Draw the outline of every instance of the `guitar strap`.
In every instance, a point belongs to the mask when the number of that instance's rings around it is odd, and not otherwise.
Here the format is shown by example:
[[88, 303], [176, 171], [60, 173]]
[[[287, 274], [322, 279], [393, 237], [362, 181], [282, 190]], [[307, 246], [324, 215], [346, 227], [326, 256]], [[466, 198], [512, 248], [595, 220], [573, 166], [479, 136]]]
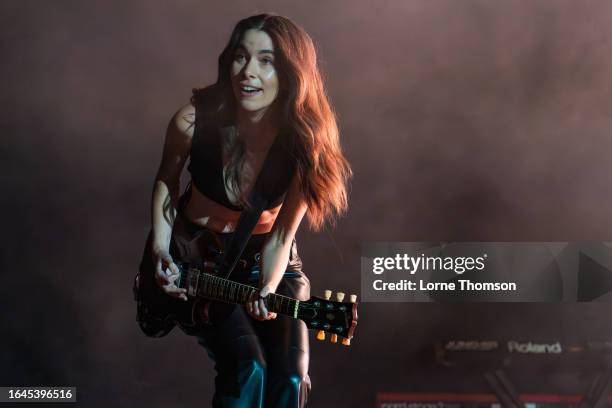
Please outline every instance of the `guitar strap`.
[[293, 173], [290, 169], [292, 157], [282, 144], [283, 134], [278, 134], [267, 154], [248, 201], [248, 205], [243, 209], [227, 249], [221, 255], [221, 259], [217, 266], [218, 275], [228, 278], [238, 262], [241, 255], [246, 247], [251, 234], [259, 219], [261, 214], [271, 201], [272, 197], [287, 186]]

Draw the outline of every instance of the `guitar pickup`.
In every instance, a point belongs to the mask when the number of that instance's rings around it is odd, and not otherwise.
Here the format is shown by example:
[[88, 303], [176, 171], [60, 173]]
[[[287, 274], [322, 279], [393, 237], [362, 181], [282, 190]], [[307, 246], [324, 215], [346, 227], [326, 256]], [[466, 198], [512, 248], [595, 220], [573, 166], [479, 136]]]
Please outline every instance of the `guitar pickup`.
[[190, 268], [188, 272], [187, 287], [187, 292], [189, 296], [194, 297], [197, 295], [197, 291], [199, 283], [199, 279], [200, 275], [199, 270], [195, 268]]

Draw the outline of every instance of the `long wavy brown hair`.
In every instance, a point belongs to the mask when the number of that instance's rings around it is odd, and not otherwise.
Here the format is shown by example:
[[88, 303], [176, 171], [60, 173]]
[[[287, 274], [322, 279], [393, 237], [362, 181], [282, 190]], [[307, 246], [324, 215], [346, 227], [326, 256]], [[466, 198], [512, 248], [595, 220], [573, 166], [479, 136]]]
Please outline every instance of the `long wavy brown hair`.
[[[269, 35], [275, 47], [275, 62], [279, 78], [280, 91], [274, 103], [282, 114], [283, 126], [293, 134], [295, 159], [301, 190], [308, 206], [307, 216], [311, 228], [318, 231], [325, 222], [332, 222], [347, 210], [347, 184], [352, 175], [350, 166], [342, 152], [336, 118], [326, 93], [321, 74], [318, 67], [316, 51], [312, 40], [306, 31], [285, 17], [272, 14], [259, 14], [239, 21], [232, 33], [229, 42], [218, 58], [218, 78], [216, 83], [206, 88], [194, 89], [193, 103], [205, 104], [211, 109], [205, 109], [216, 121], [227, 122], [233, 120], [236, 109], [231, 84], [231, 66], [238, 46], [245, 32], [250, 29], [261, 30]], [[238, 142], [232, 150], [226, 174], [227, 182], [239, 191], [239, 181], [243, 148]]]

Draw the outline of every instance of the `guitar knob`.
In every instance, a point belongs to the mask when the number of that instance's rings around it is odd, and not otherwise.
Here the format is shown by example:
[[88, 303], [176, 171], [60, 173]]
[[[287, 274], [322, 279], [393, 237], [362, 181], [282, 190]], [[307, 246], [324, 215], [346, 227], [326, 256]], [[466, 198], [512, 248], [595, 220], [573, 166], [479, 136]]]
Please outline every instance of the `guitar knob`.
[[338, 292], [336, 295], [337, 299], [337, 301], [342, 302], [345, 296], [346, 295], [342, 292]]
[[350, 297], [350, 302], [352, 303], [356, 303], [357, 297], [357, 295], [353, 294], [351, 294]]
[[350, 339], [346, 338], [345, 338], [343, 339], [342, 340], [342, 345], [346, 346], [350, 346], [351, 342], [350, 344]]
[[325, 340], [325, 332], [323, 330], [319, 330], [317, 333], [316, 338], [321, 341]]
[[331, 343], [337, 343], [337, 334], [332, 334], [330, 339]]
[[324, 292], [324, 296], [325, 300], [329, 300], [331, 298], [332, 292], [331, 290], [325, 290]]

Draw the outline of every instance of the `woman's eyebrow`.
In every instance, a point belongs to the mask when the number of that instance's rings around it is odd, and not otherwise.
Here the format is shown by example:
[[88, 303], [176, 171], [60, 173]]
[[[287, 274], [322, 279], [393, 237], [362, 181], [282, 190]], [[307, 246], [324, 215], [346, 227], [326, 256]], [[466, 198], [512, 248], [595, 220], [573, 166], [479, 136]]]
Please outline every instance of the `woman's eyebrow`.
[[[262, 49], [257, 52], [257, 54], [274, 54], [274, 51], [272, 50], [266, 49]], [[237, 48], [237, 50], [248, 51], [243, 45], [239, 45]]]

